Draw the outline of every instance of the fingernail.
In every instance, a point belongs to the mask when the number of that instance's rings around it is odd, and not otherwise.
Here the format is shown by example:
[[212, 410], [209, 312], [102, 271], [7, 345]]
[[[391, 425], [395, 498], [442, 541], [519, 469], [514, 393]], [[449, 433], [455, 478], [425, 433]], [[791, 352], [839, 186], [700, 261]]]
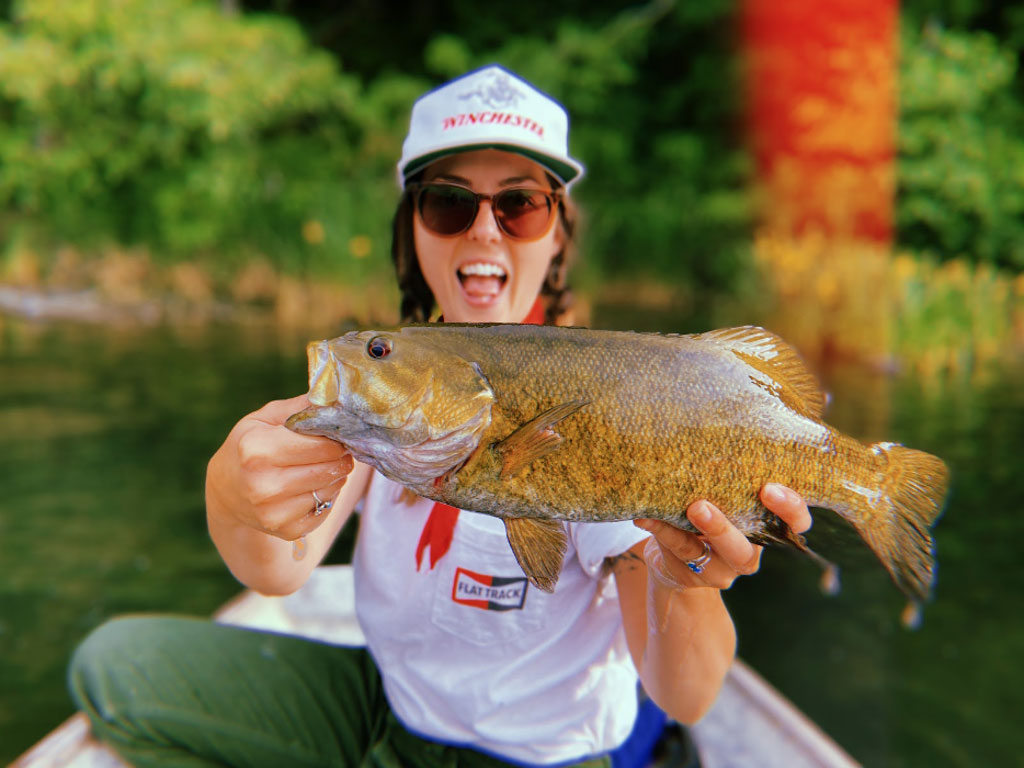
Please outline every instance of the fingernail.
[[698, 502], [694, 507], [690, 514], [691, 520], [694, 524], [701, 525], [709, 523], [712, 518], [712, 513], [709, 505], [705, 502]]
[[780, 484], [770, 483], [764, 486], [763, 495], [765, 501], [780, 503], [787, 500], [787, 495], [785, 489]]

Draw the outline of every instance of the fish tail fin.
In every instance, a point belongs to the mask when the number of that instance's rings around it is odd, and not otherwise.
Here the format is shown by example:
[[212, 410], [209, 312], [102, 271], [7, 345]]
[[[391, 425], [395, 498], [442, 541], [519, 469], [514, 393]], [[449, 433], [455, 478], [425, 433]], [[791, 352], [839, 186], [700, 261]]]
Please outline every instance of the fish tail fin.
[[879, 494], [870, 509], [852, 521], [860, 534], [883, 563], [896, 583], [914, 603], [929, 599], [935, 572], [934, 543], [929, 530], [941, 513], [948, 486], [949, 472], [943, 461], [927, 453], [892, 443], [878, 443], [868, 447], [869, 451], [882, 461], [883, 477]]

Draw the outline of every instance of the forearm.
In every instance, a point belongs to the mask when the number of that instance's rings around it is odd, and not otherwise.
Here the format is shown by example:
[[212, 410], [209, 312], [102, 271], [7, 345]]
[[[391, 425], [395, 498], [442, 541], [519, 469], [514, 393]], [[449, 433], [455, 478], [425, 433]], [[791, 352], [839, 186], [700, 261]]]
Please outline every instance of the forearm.
[[[207, 503], [207, 522], [210, 535], [220, 555], [233, 575], [245, 586], [267, 595], [284, 595], [295, 591], [307, 580], [312, 570], [325, 554], [337, 532], [332, 520], [327, 521], [318, 529], [304, 538], [305, 544], [285, 540], [235, 522], [218, 511], [215, 504]], [[304, 553], [301, 558], [296, 558], [296, 553]]]
[[617, 560], [614, 566], [626, 636], [631, 654], [646, 692], [672, 718], [685, 723], [698, 721], [715, 700], [725, 675], [734, 657], [736, 646], [735, 628], [717, 589], [704, 587], [674, 589], [651, 577], [643, 556], [645, 544], [641, 543]]
[[735, 657], [736, 637], [734, 626], [718, 590], [713, 588], [691, 588], [673, 590], [655, 583], [648, 591], [646, 611], [646, 629], [639, 669], [642, 683], [653, 700], [674, 719], [688, 724], [699, 720], [713, 704], [729, 667]]
[[[640, 543], [614, 562], [624, 625], [631, 652], [645, 687], [653, 698], [671, 716], [683, 722], [695, 722], [711, 707], [736, 653], [736, 632], [720, 593], [729, 588], [737, 577], [757, 572], [762, 552], [743, 535], [718, 508], [701, 499], [688, 506], [686, 516], [698, 535], [657, 520], [636, 520], [636, 524], [654, 535], [645, 543]], [[812, 519], [800, 495], [785, 487], [769, 484], [759, 492], [764, 505], [798, 533], [808, 529]]]

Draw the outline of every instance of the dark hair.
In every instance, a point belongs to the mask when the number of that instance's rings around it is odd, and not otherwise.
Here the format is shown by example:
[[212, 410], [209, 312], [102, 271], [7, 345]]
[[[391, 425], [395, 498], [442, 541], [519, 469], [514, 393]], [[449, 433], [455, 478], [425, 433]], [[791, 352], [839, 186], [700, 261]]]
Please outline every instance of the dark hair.
[[[392, 258], [401, 295], [400, 310], [402, 322], [427, 322], [434, 310], [435, 299], [422, 273], [416, 253], [413, 227], [414, 203], [412, 194], [406, 189], [401, 196], [393, 221]], [[545, 308], [545, 324], [554, 324], [572, 308], [573, 299], [567, 280], [567, 273], [575, 257], [575, 236], [578, 212], [574, 203], [564, 195], [559, 202], [557, 226], [563, 228], [562, 248], [553, 258], [540, 292]], [[419, 176], [408, 179], [407, 184], [416, 181]], [[553, 188], [558, 184], [549, 178]]]

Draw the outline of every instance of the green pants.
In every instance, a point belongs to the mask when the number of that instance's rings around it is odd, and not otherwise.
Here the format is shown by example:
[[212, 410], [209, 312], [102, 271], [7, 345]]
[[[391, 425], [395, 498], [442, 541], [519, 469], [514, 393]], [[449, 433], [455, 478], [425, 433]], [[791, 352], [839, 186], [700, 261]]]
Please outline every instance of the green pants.
[[[430, 742], [405, 730], [388, 708], [378, 670], [365, 649], [334, 646], [295, 637], [219, 625], [206, 620], [172, 617], [138, 617], [112, 620], [97, 629], [75, 650], [68, 681], [76, 703], [89, 717], [95, 734], [138, 768], [194, 768], [220, 766], [281, 768], [285, 766], [355, 766], [371, 768], [496, 768], [509, 763], [478, 751]], [[605, 757], [579, 765], [606, 766], [611, 763]]]

